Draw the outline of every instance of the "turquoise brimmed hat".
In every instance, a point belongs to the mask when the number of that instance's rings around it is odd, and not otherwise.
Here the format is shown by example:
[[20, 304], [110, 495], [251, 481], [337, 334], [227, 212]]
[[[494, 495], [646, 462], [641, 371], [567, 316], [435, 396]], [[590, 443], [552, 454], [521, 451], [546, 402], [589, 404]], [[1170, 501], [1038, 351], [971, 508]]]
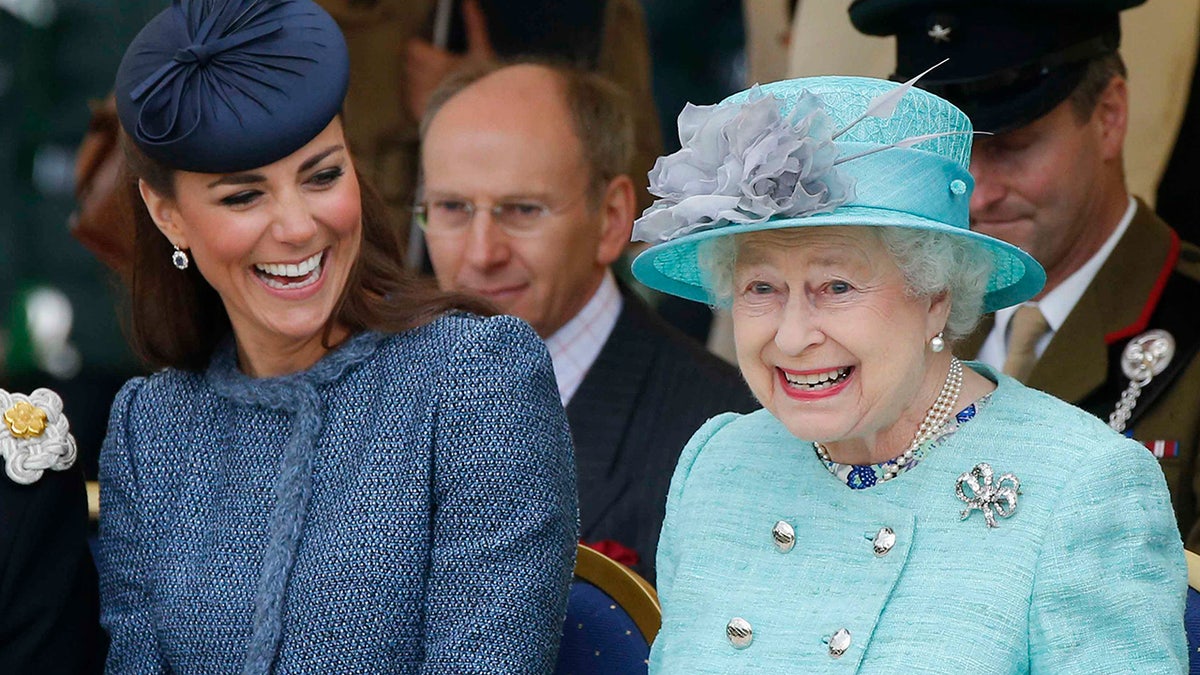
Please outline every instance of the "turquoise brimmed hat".
[[912, 86], [917, 78], [903, 84], [868, 78], [831, 76], [795, 79], [753, 87], [712, 106], [687, 106], [678, 118], [682, 149], [658, 160], [650, 174], [650, 192], [659, 197], [634, 224], [633, 240], [652, 243], [631, 265], [635, 277], [651, 288], [700, 302], [712, 300], [697, 259], [699, 244], [714, 238], [764, 230], [822, 226], [888, 226], [937, 231], [969, 239], [992, 255], [993, 267], [984, 301], [985, 313], [1030, 299], [1045, 285], [1045, 271], [1030, 255], [1009, 243], [969, 230], [968, 202], [974, 183], [968, 170], [973, 131], [968, 117], [947, 101]]

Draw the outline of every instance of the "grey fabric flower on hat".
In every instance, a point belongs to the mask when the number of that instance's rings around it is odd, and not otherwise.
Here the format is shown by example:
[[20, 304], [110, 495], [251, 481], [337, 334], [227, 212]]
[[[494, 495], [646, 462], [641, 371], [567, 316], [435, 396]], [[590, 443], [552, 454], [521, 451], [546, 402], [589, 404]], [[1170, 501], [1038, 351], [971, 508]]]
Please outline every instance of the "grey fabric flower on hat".
[[657, 243], [727, 223], [758, 223], [774, 217], [798, 217], [829, 212], [854, 197], [853, 179], [834, 168], [839, 152], [832, 138], [836, 130], [819, 97], [804, 91], [785, 118], [778, 102], [773, 96], [763, 94], [756, 85], [745, 103], [701, 106], [687, 105], [678, 120], [681, 150], [659, 159], [649, 174], [651, 193], [660, 198], [634, 223], [633, 240]]
[[5, 470], [9, 478], [18, 484], [29, 485], [40, 479], [46, 470], [64, 470], [72, 466], [77, 456], [76, 442], [70, 433], [68, 421], [62, 410], [62, 399], [50, 389], [40, 388], [27, 395], [0, 390], [0, 455], [5, 463]]

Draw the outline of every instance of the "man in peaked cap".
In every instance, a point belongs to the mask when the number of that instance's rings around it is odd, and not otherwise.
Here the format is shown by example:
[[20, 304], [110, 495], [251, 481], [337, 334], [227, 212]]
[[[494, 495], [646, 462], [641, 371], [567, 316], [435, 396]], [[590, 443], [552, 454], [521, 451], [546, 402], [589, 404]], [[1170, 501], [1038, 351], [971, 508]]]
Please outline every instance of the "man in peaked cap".
[[1200, 292], [1200, 249], [1184, 241], [1144, 203], [1128, 194], [1123, 171], [1123, 147], [1129, 108], [1125, 68], [1118, 51], [1120, 36], [1119, 12], [1145, 0], [857, 0], [850, 5], [850, 18], [862, 33], [897, 36], [896, 79], [905, 80], [948, 58], [918, 83], [963, 108], [978, 130], [995, 134], [975, 140], [971, 168], [976, 184], [971, 203], [972, 228], [1022, 246], [1045, 266], [1048, 284], [1034, 300], [988, 317], [960, 350], [1109, 421], [1112, 427], [1143, 442], [1160, 460], [1172, 493], [1176, 518], [1189, 548], [1200, 550], [1197, 493], [1200, 483], [1197, 446], [1200, 435], [1200, 323], [1193, 305]]

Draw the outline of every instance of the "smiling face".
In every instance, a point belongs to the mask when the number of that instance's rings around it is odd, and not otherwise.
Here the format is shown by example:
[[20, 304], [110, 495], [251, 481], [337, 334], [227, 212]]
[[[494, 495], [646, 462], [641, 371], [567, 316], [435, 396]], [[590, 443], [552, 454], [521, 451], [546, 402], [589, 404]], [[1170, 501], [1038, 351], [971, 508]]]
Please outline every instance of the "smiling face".
[[1027, 126], [993, 136], [981, 136], [974, 141], [970, 169], [976, 183], [970, 202], [972, 229], [1019, 246], [1040, 262], [1047, 272], [1046, 291], [1051, 290], [1086, 262], [1101, 247], [1116, 226], [1128, 203], [1121, 164], [1127, 110], [1124, 80], [1115, 76], [1086, 120], [1081, 119], [1070, 98]]
[[[326, 350], [322, 344], [323, 332], [343, 292], [360, 249], [362, 234], [360, 190], [339, 118], [306, 145], [285, 158], [264, 167], [234, 174], [206, 174], [181, 171], [175, 173], [175, 197], [167, 200], [142, 183], [141, 191], [152, 219], [174, 245], [187, 250], [198, 270], [221, 298], [236, 336], [241, 368], [254, 376], [272, 376], [302, 370], [314, 364]], [[335, 325], [335, 340], [346, 332]]]
[[[634, 204], [631, 181], [623, 175], [608, 182], [597, 199], [592, 177], [557, 75], [545, 67], [523, 65], [504, 68], [473, 83], [449, 99], [428, 124], [422, 151], [425, 205], [431, 210], [426, 242], [440, 288], [486, 297], [504, 312], [527, 320], [544, 339], [552, 335], [583, 308], [601, 283], [606, 267], [618, 258], [629, 239]], [[462, 212], [470, 203], [475, 212], [466, 225], [449, 232], [434, 228], [434, 213]], [[505, 227], [492, 209], [498, 207], [505, 213], [541, 213], [520, 228]]]
[[751, 233], [738, 238], [733, 278], [733, 320], [738, 364], [757, 399], [798, 438], [829, 443], [846, 442], [886, 446], [900, 454], [941, 387], [944, 371], [930, 366], [936, 357], [927, 349], [928, 341], [944, 327], [949, 304], [947, 300], [911, 297], [902, 273], [874, 230], [868, 227], [816, 227]]

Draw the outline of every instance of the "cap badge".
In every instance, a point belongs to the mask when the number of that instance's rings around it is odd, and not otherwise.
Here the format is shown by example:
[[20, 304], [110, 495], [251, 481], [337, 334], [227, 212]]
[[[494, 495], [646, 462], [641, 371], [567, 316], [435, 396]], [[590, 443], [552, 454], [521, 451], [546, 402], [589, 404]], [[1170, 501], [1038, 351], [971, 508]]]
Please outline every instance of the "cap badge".
[[927, 32], [927, 35], [936, 43], [948, 43], [951, 39], [952, 28], [936, 22]]

